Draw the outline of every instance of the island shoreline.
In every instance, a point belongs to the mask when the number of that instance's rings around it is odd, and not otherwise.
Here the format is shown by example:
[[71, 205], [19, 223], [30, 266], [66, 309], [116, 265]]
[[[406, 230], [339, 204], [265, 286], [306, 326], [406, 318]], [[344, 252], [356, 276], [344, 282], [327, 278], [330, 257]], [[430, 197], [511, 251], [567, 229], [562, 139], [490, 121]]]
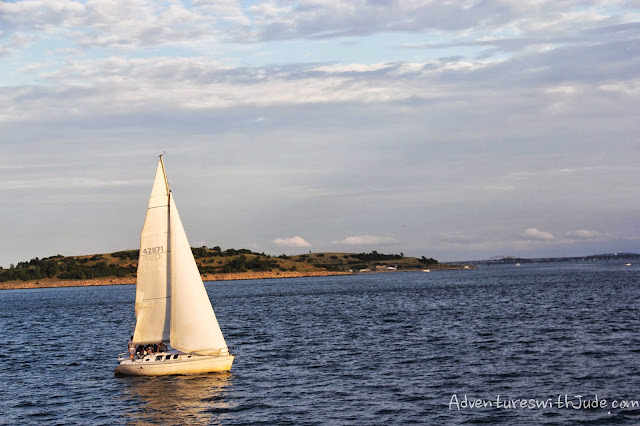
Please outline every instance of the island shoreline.
[[[136, 284], [136, 277], [105, 277], [82, 280], [52, 280], [18, 281], [4, 282], [0, 283], [0, 290], [28, 289], [47, 288], [78, 287], [100, 286], [111, 285], [129, 285]], [[259, 271], [255, 272], [244, 272], [209, 274], [201, 274], [203, 281], [224, 281], [247, 280], [293, 278], [331, 276], [354, 275], [357, 273], [337, 271]], [[357, 274], [382, 273], [415, 272], [420, 270], [407, 270], [405, 271], [378, 271], [362, 272]], [[463, 269], [462, 268], [450, 268], [432, 269], [433, 271]]]
[[[72, 287], [102, 286], [109, 285], [127, 285], [136, 284], [136, 277], [103, 277], [91, 279], [81, 280], [51, 280], [19, 281], [6, 282], [0, 283], [0, 290]], [[211, 281], [227, 281], [241, 280], [264, 279], [293, 278], [325, 276], [348, 275], [352, 275], [352, 273], [346, 272], [317, 271], [300, 272], [296, 271], [262, 271], [260, 272], [222, 273], [216, 274], [202, 274], [201, 276], [204, 282]]]

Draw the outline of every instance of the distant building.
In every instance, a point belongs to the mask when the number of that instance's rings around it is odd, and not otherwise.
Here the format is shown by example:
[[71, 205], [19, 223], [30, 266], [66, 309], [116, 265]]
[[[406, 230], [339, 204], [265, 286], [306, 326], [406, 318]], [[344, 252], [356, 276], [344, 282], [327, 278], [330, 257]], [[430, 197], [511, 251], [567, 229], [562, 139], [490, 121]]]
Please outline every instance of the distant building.
[[397, 265], [393, 266], [381, 265], [375, 265], [375, 270], [378, 271], [393, 270], [397, 270]]

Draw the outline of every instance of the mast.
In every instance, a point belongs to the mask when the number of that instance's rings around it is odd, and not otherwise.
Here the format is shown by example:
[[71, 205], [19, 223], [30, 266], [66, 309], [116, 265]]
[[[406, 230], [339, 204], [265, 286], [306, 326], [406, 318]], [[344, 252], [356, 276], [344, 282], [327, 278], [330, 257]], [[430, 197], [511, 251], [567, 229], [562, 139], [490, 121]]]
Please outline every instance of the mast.
[[170, 198], [171, 194], [171, 193], [164, 165], [163, 158], [164, 153], [159, 155], [159, 164], [162, 169], [162, 173], [164, 178], [165, 186], [166, 184], [166, 192], [168, 197]]

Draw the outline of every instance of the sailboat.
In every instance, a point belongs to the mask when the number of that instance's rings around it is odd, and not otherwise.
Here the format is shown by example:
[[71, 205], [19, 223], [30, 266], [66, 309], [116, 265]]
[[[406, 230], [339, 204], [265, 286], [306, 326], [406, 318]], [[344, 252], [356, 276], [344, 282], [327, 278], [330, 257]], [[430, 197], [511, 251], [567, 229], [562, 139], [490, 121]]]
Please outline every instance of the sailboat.
[[135, 346], [141, 349], [155, 345], [162, 349], [153, 353], [142, 352], [119, 354], [115, 375], [148, 375], [195, 374], [230, 370], [234, 359], [227, 346], [200, 275], [174, 201], [166, 175], [162, 155], [158, 164], [140, 241], [140, 251], [138, 264], [135, 306], [136, 324], [130, 347]]

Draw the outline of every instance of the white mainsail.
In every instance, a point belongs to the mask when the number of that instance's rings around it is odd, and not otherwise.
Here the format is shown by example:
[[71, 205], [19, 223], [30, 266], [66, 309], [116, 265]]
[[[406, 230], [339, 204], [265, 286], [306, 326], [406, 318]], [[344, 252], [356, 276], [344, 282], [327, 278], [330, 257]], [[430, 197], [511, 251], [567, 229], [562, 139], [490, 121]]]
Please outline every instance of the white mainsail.
[[140, 251], [137, 276], [136, 299], [135, 303], [136, 325], [133, 338], [133, 343], [142, 344], [168, 342], [170, 329], [170, 309], [171, 287], [168, 278], [169, 222], [169, 190], [161, 159], [158, 165], [140, 241]]
[[136, 297], [136, 325], [133, 342], [139, 344], [169, 342], [172, 347], [182, 352], [206, 355], [228, 355], [228, 349], [200, 275], [167, 181], [162, 158], [160, 158], [145, 220], [141, 236], [141, 240]]

